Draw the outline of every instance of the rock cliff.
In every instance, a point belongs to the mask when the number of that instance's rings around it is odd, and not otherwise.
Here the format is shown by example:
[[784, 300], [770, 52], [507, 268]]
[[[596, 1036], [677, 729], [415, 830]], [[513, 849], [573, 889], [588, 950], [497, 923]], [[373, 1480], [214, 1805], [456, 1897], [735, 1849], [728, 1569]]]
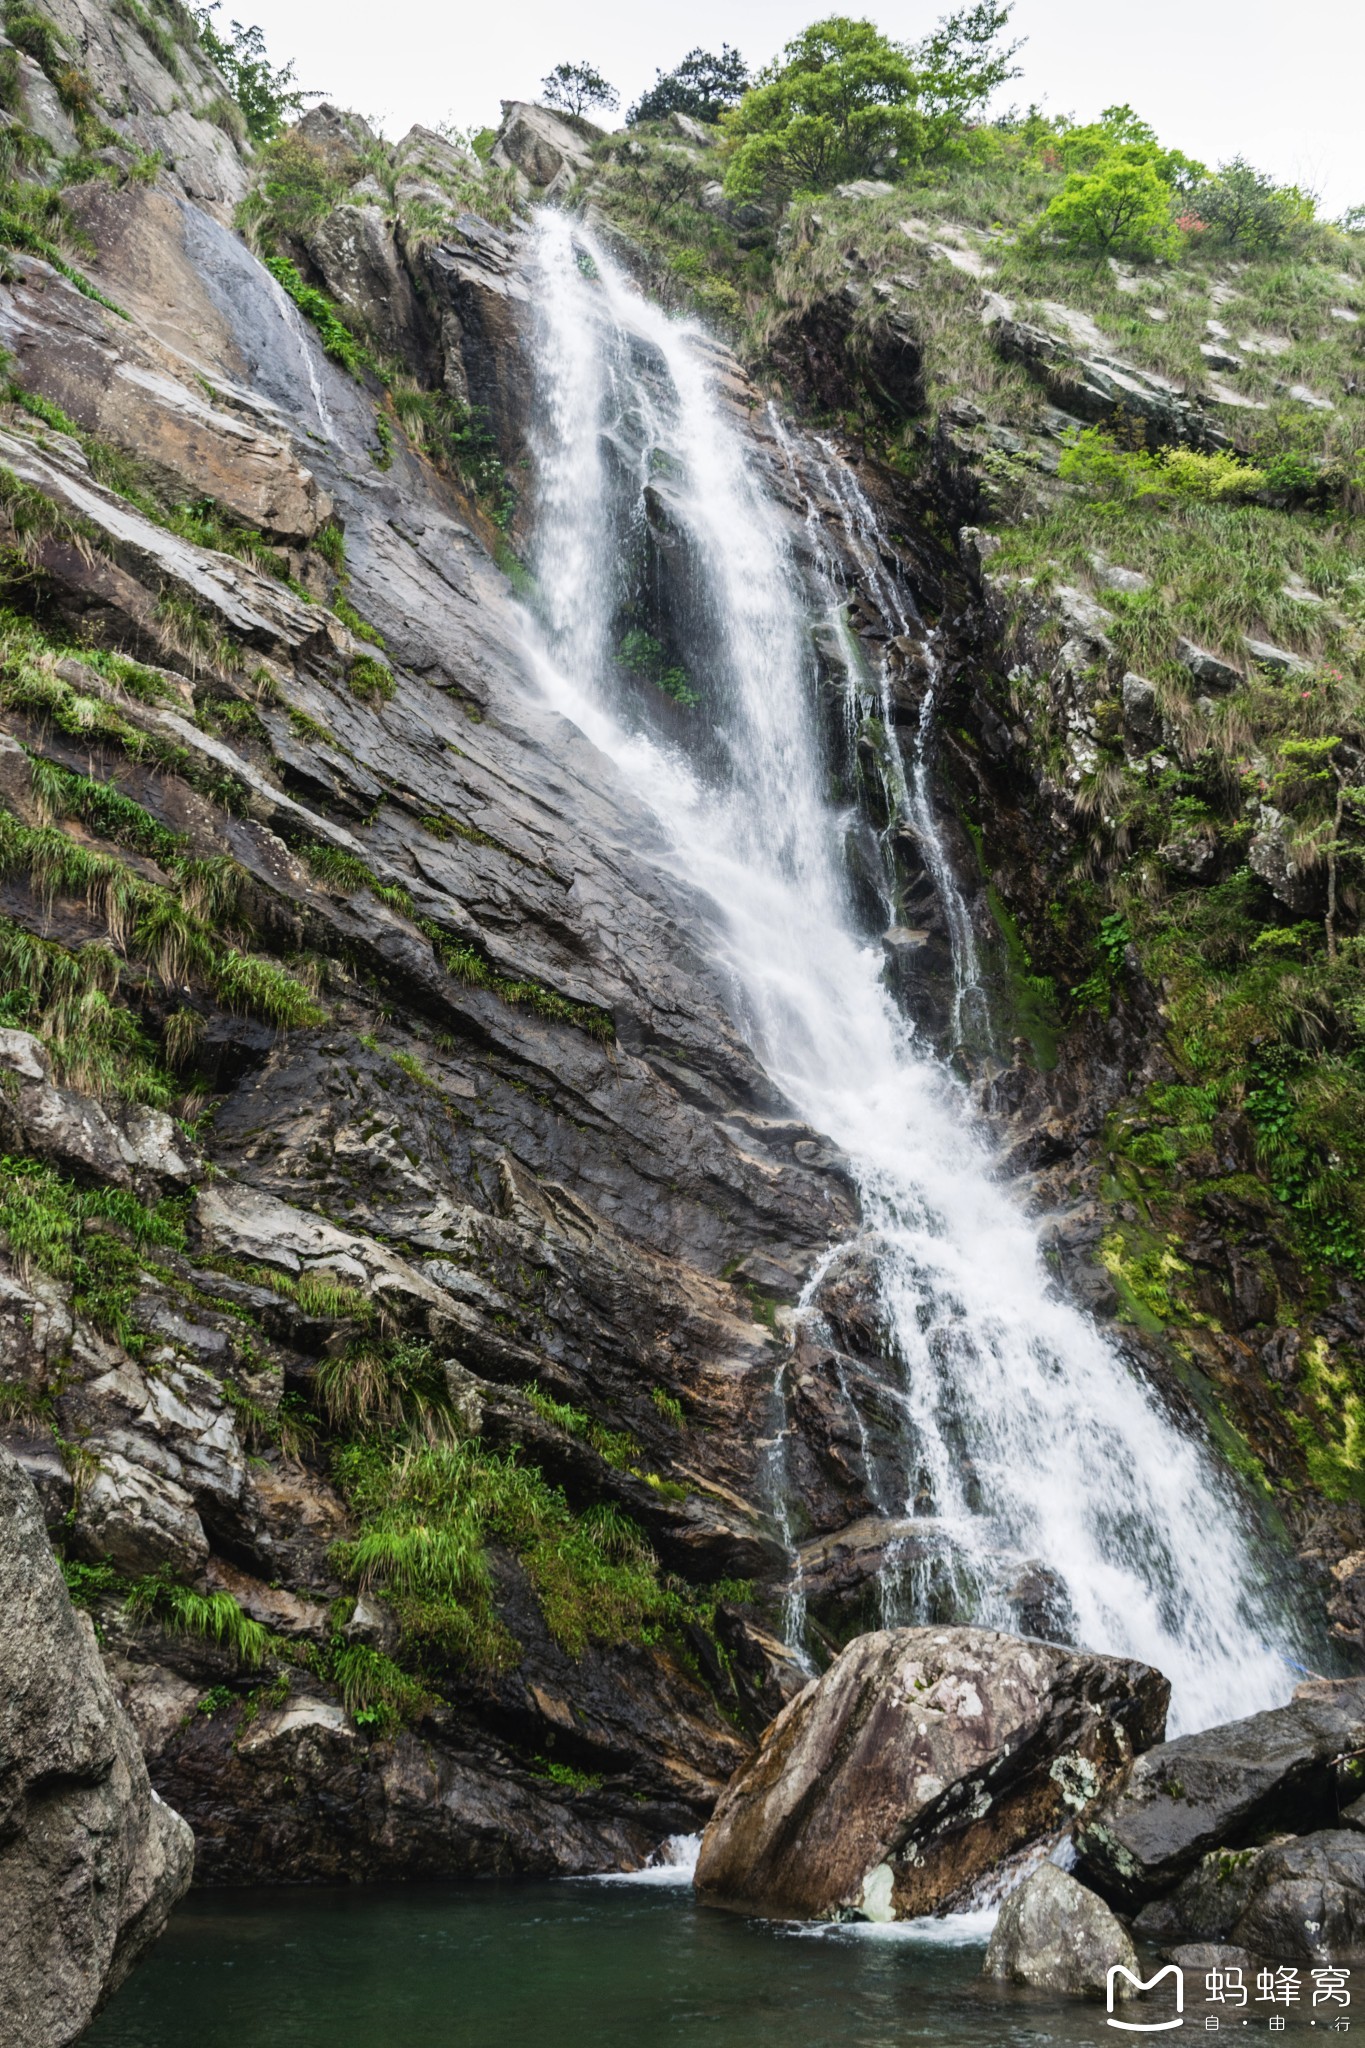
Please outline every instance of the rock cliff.
[[[702, 1816], [795, 1675], [749, 1595], [783, 1560], [758, 1475], [776, 1352], [772, 1316], [856, 1210], [838, 1155], [789, 1113], [738, 1034], [709, 955], [707, 914], [655, 861], [656, 828], [603, 757], [544, 705], [528, 674], [500, 530], [490, 517], [527, 425], [517, 240], [466, 211], [479, 167], [424, 130], [388, 152], [358, 122], [319, 109], [297, 141], [348, 193], [369, 160], [390, 182], [373, 206], [337, 206], [292, 252], [405, 366], [408, 427], [363, 357], [337, 360], [295, 303], [311, 289], [286, 265], [287, 290], [229, 226], [248, 171], [208, 119], [181, 153], [150, 128], [155, 50], [114, 77], [128, 29], [94, 6], [62, 29], [84, 48], [113, 136], [102, 173], [63, 188], [75, 265], [14, 251], [0, 309], [12, 374], [3, 427], [6, 555], [3, 932], [12, 1026], [4, 1035], [6, 1434], [37, 1487], [161, 1788], [195, 1823], [201, 1878], [382, 1876], [627, 1865]], [[418, 1479], [444, 1499], [472, 1486], [469, 1576], [377, 1574], [365, 1548], [421, 1520]], [[464, 466], [420, 421], [468, 421], [471, 394], [501, 443]], [[429, 1433], [424, 1475], [395, 1446], [402, 1421]]]

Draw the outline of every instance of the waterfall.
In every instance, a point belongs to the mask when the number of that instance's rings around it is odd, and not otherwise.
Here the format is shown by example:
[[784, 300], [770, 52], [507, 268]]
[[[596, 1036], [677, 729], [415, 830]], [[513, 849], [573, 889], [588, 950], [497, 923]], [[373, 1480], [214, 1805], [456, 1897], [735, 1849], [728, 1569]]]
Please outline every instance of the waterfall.
[[[990, 1591], [1002, 1555], [1039, 1562], [1064, 1590], [1074, 1641], [1158, 1665], [1174, 1683], [1173, 1728], [1201, 1727], [1283, 1701], [1294, 1684], [1250, 1524], [1229, 1479], [1085, 1316], [1056, 1297], [1033, 1228], [991, 1173], [987, 1146], [958, 1085], [920, 1044], [882, 985], [880, 951], [859, 932], [844, 867], [846, 817], [831, 800], [820, 735], [812, 617], [830, 604], [795, 514], [765, 490], [746, 435], [726, 413], [713, 346], [696, 323], [672, 320], [638, 293], [585, 228], [551, 211], [537, 222], [536, 608], [527, 633], [546, 693], [621, 769], [664, 826], [679, 873], [715, 905], [716, 950], [741, 1024], [776, 1085], [852, 1161], [899, 1379], [896, 1396], [913, 1482], [895, 1517], [919, 1520], [948, 1557], [969, 1617], [1000, 1624]], [[674, 739], [640, 730], [624, 638], [637, 621], [658, 559], [671, 561], [666, 630], [701, 701], [674, 721]], [[818, 452], [853, 545], [876, 557], [864, 503], [832, 447]], [[902, 796], [926, 837], [934, 837], [927, 778], [914, 766]], [[974, 962], [966, 914], [956, 951], [961, 992], [969, 996]], [[877, 564], [885, 603], [911, 611]]]

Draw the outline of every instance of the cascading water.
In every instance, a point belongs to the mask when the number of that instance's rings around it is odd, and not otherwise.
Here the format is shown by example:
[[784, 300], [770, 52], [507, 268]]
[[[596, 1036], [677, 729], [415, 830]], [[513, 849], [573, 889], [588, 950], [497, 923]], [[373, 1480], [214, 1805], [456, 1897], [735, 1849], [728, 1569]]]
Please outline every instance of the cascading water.
[[[928, 677], [921, 703], [909, 778], [894, 745], [884, 751], [884, 771], [892, 812], [910, 824], [947, 920], [953, 963], [952, 1045], [959, 1045], [970, 1034], [988, 1049], [990, 1019], [970, 913], [946, 852], [931, 794], [929, 749], [941, 672], [936, 636], [925, 631], [910, 594], [887, 572], [882, 559], [882, 537], [875, 514], [861, 486], [827, 440], [817, 440], [807, 460], [825, 494], [837, 508], [845, 546], [883, 615], [901, 635], [921, 640]], [[876, 703], [884, 733], [893, 727], [890, 673], [884, 655], [876, 681]], [[838, 590], [838, 570], [829, 561], [826, 578]], [[852, 639], [840, 613], [841, 638], [847, 646]], [[850, 646], [848, 657], [851, 673], [859, 659]]]
[[[829, 802], [819, 739], [809, 613], [829, 606], [799, 575], [785, 513], [763, 492], [745, 442], [712, 389], [713, 347], [694, 325], [672, 322], [621, 276], [593, 238], [562, 214], [546, 213], [538, 226], [537, 617], [527, 626], [546, 692], [621, 768], [668, 829], [679, 870], [717, 906], [716, 944], [739, 1018], [769, 1073], [804, 1118], [843, 1147], [854, 1168], [901, 1381], [897, 1398], [914, 1478], [899, 1515], [916, 1519], [951, 1562], [965, 1617], [1004, 1622], [991, 1603], [1001, 1554], [1039, 1561], [1065, 1590], [1075, 1640], [1156, 1663], [1174, 1682], [1173, 1727], [1200, 1727], [1280, 1701], [1294, 1682], [1281, 1648], [1289, 1639], [1260, 1586], [1254, 1546], [1228, 1482], [1197, 1443], [1177, 1428], [1093, 1325], [1051, 1291], [1033, 1230], [996, 1182], [960, 1090], [917, 1043], [880, 981], [881, 955], [858, 934], [843, 865], [844, 818]], [[699, 738], [685, 751], [627, 728], [619, 654], [639, 596], [637, 570], [646, 521], [657, 545], [685, 558], [685, 604], [670, 625], [705, 700], [688, 718]], [[854, 485], [831, 448], [819, 456], [854, 543], [872, 550]], [[917, 796], [913, 774], [905, 799], [930, 833], [927, 780]], [[799, 1629], [799, 1587], [788, 1612]]]

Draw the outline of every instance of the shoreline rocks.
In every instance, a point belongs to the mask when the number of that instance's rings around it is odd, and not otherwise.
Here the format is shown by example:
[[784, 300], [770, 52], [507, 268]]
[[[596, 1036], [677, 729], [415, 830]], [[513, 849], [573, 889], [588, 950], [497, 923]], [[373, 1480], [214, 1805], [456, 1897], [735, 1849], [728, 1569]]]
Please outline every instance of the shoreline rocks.
[[1076, 1831], [1079, 1875], [1116, 1906], [1136, 1908], [1168, 1891], [1210, 1851], [1240, 1847], [1280, 1826], [1301, 1832], [1331, 1824], [1338, 1810], [1337, 1760], [1365, 1747], [1365, 1680], [1318, 1680], [1298, 1688], [1290, 1705], [1150, 1748], [1137, 1760], [1123, 1785], [1101, 1801]]
[[[981, 1971], [984, 1978], [1076, 1997], [1103, 1998], [1109, 1969], [1115, 1965], [1137, 1973], [1138, 1957], [1129, 1933], [1101, 1899], [1050, 1861], [1034, 1872], [1004, 1901]], [[1115, 1997], [1132, 1997], [1134, 1988], [1121, 1978], [1115, 1984]]]

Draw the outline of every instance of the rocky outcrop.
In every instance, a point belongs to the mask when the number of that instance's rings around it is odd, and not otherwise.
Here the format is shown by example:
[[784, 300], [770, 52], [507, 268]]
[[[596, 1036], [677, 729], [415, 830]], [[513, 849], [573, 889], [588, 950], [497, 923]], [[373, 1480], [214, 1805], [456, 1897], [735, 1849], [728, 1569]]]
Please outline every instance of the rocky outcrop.
[[[409, 440], [374, 382], [344, 370], [224, 218], [160, 177], [73, 187], [91, 280], [122, 318], [35, 257], [11, 251], [0, 314], [17, 381], [68, 415], [63, 431], [12, 403], [0, 421], [7, 540], [25, 551], [43, 622], [6, 651], [0, 765], [8, 861], [0, 885], [4, 940], [75, 979], [115, 1046], [82, 1066], [41, 1007], [1, 1041], [0, 1135], [49, 1202], [39, 1256], [0, 1244], [0, 1365], [8, 1441], [92, 1598], [113, 1675], [163, 1794], [194, 1820], [203, 1881], [614, 1867], [643, 1861], [663, 1835], [694, 1829], [801, 1676], [773, 1630], [770, 1588], [787, 1563], [763, 1490], [764, 1436], [777, 1357], [770, 1291], [789, 1301], [858, 1210], [843, 1160], [779, 1096], [742, 1038], [712, 958], [714, 911], [675, 878], [657, 828], [620, 775], [539, 696], [486, 506]], [[387, 1585], [361, 1584], [344, 1559], [362, 1515], [336, 1477], [327, 1367], [366, 1348], [421, 1358], [430, 1400], [482, 1470], [530, 1473], [545, 1511], [637, 1546], [661, 1621], [592, 1613], [574, 1636], [515, 1540], [490, 1538], [482, 1554], [497, 1654], [415, 1651]], [[510, 459], [526, 434], [528, 290], [518, 238], [457, 208], [481, 174], [439, 137], [417, 134], [388, 154], [360, 124], [318, 109], [302, 138], [340, 178], [379, 160], [394, 190], [351, 192], [381, 271], [398, 250], [427, 326], [388, 332], [414, 380], [482, 411]], [[360, 1649], [403, 1691], [401, 1714], [346, 1686]], [[323, 224], [316, 262], [351, 261]], [[181, 1120], [213, 1104], [192, 1142]]]
[[[1004, 1901], [981, 1970], [985, 1978], [1072, 1997], [1104, 1998], [1110, 1969], [1116, 1967], [1137, 1974], [1138, 1956], [1127, 1931], [1103, 1901], [1056, 1866], [1047, 1861]], [[1134, 1987], [1126, 1978], [1115, 1979], [1116, 1999], [1132, 1997]]]
[[490, 159], [494, 165], [517, 172], [525, 187], [546, 200], [561, 198], [592, 164], [591, 144], [604, 133], [582, 118], [568, 115], [537, 104], [509, 101], [503, 103], [501, 128]]
[[1300, 1829], [1335, 1815], [1338, 1803], [1337, 1763], [1365, 1745], [1365, 1680], [1314, 1681], [1300, 1687], [1289, 1706], [1151, 1748], [1136, 1760], [1120, 1788], [1105, 1797], [1077, 1829], [1080, 1873], [1109, 1899], [1136, 1906], [1170, 1888], [1210, 1850], [1237, 1848], [1277, 1825]]
[[31, 1486], [9, 1454], [0, 1448], [0, 1806], [0, 1964], [5, 1990], [0, 2010], [0, 2042], [7, 2048], [55, 2048], [76, 2039], [159, 1933], [191, 1878], [194, 1850], [190, 1829], [152, 1790], [135, 1731], [111, 1691], [89, 1618], [73, 1611]]
[[861, 1637], [795, 1699], [765, 1733], [761, 1749], [726, 1789], [704, 1837], [695, 1880], [701, 1895], [774, 1914], [903, 1918], [941, 1911], [965, 1899], [977, 1879], [1026, 1847], [1055, 1834], [1091, 1808], [1099, 1795], [1162, 1730], [1169, 1690], [1161, 1675], [1135, 1662], [1091, 1656], [970, 1628], [890, 1630]]
[[1041, 382], [1051, 401], [1075, 419], [1108, 423], [1126, 417], [1143, 426], [1161, 441], [1184, 442], [1204, 450], [1229, 446], [1229, 438], [1201, 402], [1190, 398], [1177, 383], [1107, 352], [1097, 331], [1092, 346], [1085, 332], [1065, 338], [1040, 325], [1014, 317], [1000, 302], [986, 313], [995, 346], [1004, 358], [1020, 362]]

